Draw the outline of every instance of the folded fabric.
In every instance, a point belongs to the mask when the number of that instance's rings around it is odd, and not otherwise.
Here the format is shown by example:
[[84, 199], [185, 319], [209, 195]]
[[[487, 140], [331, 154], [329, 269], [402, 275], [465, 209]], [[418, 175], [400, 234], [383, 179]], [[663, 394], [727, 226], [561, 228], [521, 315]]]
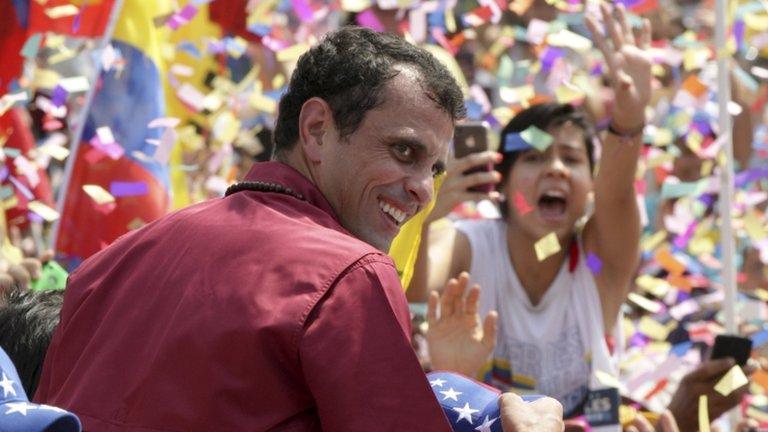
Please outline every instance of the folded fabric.
[[[500, 391], [494, 388], [456, 373], [439, 371], [429, 373], [427, 376], [431, 386], [452, 427], [454, 432], [502, 432], [499, 404]], [[528, 395], [522, 397], [524, 401], [530, 402], [543, 396]]]

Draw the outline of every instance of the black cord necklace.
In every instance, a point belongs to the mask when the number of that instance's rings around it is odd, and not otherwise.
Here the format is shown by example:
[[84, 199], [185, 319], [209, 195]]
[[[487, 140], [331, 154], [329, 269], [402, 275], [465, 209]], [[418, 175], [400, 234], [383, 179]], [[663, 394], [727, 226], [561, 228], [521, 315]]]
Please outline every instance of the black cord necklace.
[[306, 200], [303, 195], [286, 186], [276, 183], [253, 181], [245, 181], [247, 182], [242, 182], [231, 185], [226, 191], [225, 196], [229, 196], [235, 193], [242, 191], [273, 192], [288, 195], [303, 201]]

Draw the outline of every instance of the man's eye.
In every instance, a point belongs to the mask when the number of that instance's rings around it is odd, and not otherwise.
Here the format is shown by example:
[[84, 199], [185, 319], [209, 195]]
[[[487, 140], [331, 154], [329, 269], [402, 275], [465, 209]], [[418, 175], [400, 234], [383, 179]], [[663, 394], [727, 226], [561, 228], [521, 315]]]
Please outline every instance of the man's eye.
[[413, 150], [410, 146], [403, 144], [394, 144], [394, 150], [397, 155], [400, 159], [406, 160], [410, 160], [413, 155]]

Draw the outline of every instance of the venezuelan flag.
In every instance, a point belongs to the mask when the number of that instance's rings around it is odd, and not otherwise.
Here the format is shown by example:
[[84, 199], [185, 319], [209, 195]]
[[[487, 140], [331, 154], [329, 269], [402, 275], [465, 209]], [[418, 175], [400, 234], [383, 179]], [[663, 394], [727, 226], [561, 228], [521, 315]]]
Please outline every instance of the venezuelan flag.
[[[156, 26], [152, 20], [172, 10], [169, 1], [125, 0], [117, 22], [112, 43], [126, 61], [123, 71], [103, 71], [87, 119], [81, 144], [76, 155], [72, 175], [68, 184], [59, 228], [56, 249], [60, 259], [72, 268], [128, 231], [160, 217], [166, 213], [170, 202], [168, 165], [151, 158], [157, 148], [147, 140], [160, 140], [162, 129], [149, 129], [147, 123], [165, 115], [164, 80], [164, 65], [160, 52], [161, 42], [167, 39], [167, 29]], [[109, 192], [115, 198], [113, 203], [98, 203], [83, 190], [84, 185], [96, 185]], [[104, 141], [104, 130], [111, 132], [113, 140]]]

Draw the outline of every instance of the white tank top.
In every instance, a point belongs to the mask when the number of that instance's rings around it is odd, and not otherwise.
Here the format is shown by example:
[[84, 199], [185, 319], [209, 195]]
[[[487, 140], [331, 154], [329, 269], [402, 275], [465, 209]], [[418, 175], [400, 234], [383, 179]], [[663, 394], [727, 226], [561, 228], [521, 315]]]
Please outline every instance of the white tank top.
[[578, 261], [573, 271], [569, 271], [569, 259], [565, 260], [555, 279], [538, 304], [534, 306], [523, 288], [511, 263], [506, 240], [507, 224], [502, 220], [457, 221], [457, 228], [468, 236], [471, 247], [472, 260], [470, 270], [471, 283], [477, 283], [481, 286], [480, 311], [482, 318], [491, 310], [496, 310], [499, 315], [497, 343], [492, 358], [480, 377], [484, 381], [503, 390], [512, 390], [519, 393], [533, 393], [544, 394], [558, 399], [563, 405], [566, 415], [581, 405], [589, 389], [602, 387], [594, 376], [595, 369], [617, 376], [605, 339], [601, 304], [594, 278], [586, 263], [580, 237], [578, 241]]

